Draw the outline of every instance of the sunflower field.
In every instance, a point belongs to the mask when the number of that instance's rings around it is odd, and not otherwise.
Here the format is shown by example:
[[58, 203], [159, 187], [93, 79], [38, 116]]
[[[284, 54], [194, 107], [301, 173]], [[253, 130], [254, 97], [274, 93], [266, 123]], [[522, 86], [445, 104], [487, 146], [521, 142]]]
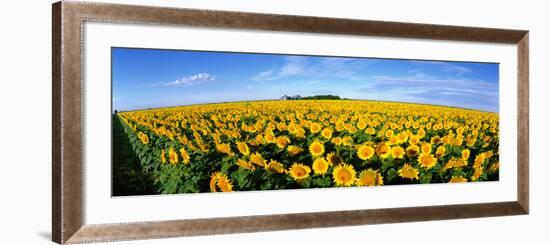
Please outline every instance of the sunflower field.
[[206, 104], [116, 113], [116, 118], [120, 121], [143, 172], [153, 179], [154, 188], [160, 193], [218, 192], [307, 188], [394, 185], [404, 184], [470, 182], [498, 180], [499, 158], [499, 119], [496, 113], [429, 105], [387, 102], [346, 100], [296, 100], [292, 101], [267, 101]]

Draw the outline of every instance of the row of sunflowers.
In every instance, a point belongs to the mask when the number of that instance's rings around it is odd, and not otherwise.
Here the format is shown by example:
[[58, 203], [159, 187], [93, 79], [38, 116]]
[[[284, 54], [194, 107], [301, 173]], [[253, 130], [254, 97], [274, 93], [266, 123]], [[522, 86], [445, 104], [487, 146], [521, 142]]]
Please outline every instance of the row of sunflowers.
[[403, 103], [347, 100], [319, 101], [268, 101], [207, 104], [125, 112], [118, 113], [128, 137], [144, 171], [152, 176], [159, 193], [223, 192], [236, 191], [331, 187], [372, 186], [425, 183], [469, 182], [498, 180], [499, 158], [498, 114], [494, 113], [438, 106]]

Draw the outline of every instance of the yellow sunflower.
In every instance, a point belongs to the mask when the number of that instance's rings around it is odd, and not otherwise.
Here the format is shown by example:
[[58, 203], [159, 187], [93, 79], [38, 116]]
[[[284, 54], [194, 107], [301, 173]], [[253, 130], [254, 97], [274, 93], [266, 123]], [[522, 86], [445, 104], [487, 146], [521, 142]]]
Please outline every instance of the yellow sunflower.
[[331, 165], [337, 165], [341, 163], [342, 161], [342, 159], [337, 155], [333, 152], [332, 152], [328, 154], [327, 154], [326, 158], [327, 162]]
[[255, 168], [251, 163], [247, 161], [242, 159], [238, 159], [237, 161], [237, 165], [243, 168], [250, 170], [254, 170]]
[[265, 141], [263, 136], [261, 134], [257, 134], [259, 135], [256, 135], [255, 140], [258, 144], [263, 144], [267, 142]]
[[462, 158], [465, 162], [466, 161], [469, 159], [470, 154], [470, 150], [468, 149], [463, 149], [461, 153]]
[[227, 175], [220, 173], [217, 179], [217, 184], [221, 191], [224, 192], [229, 192], [233, 191], [233, 186]]
[[287, 130], [287, 125], [283, 122], [279, 122], [277, 125], [277, 131], [278, 129], [281, 133], [282, 132], [286, 130]]
[[405, 150], [400, 146], [395, 146], [391, 148], [390, 152], [393, 158], [398, 159], [402, 159], [405, 154]]
[[273, 132], [268, 132], [263, 136], [265, 141], [269, 143], [273, 143], [277, 140], [276, 139], [274, 135]]
[[467, 179], [462, 176], [452, 176], [449, 182], [450, 183], [458, 183], [467, 182]]
[[387, 138], [389, 138], [393, 136], [394, 135], [394, 131], [390, 129], [389, 129], [385, 131], [384, 136]]
[[245, 142], [239, 141], [236, 143], [238, 151], [245, 156], [248, 156], [250, 152], [248, 145]]
[[435, 152], [436, 157], [438, 157], [438, 158], [445, 155], [446, 150], [445, 146], [438, 146], [436, 150], [436, 154]]
[[304, 129], [300, 127], [301, 128], [297, 128], [296, 131], [295, 136], [299, 138], [305, 138], [305, 131]]
[[367, 134], [372, 135], [376, 133], [376, 130], [374, 128], [370, 127], [366, 129], [365, 132]]
[[324, 138], [328, 140], [329, 139], [332, 137], [332, 129], [328, 128], [326, 128], [322, 130], [321, 134]]
[[418, 176], [419, 172], [418, 169], [417, 169], [413, 167], [409, 164], [405, 164], [398, 170], [398, 174], [400, 177], [412, 180], [420, 178]]
[[420, 150], [418, 146], [416, 145], [409, 145], [406, 149], [406, 154], [407, 156], [412, 158], [413, 157], [417, 156]]
[[276, 143], [279, 148], [284, 149], [289, 143], [290, 145], [290, 139], [286, 136], [280, 136], [278, 137], [277, 138]]
[[421, 145], [421, 152], [425, 154], [427, 154], [431, 153], [432, 147], [433, 146], [429, 143], [425, 143]]
[[448, 135], [446, 136], [445, 136], [441, 138], [441, 142], [445, 145], [447, 145], [451, 143], [451, 139]]
[[370, 169], [366, 169], [368, 170], [363, 170], [359, 175], [359, 177], [356, 182], [356, 185], [361, 186], [379, 186], [383, 185], [383, 178], [380, 173], [376, 170]]
[[140, 131], [138, 134], [138, 137], [142, 143], [142, 144], [146, 144], [145, 145], [149, 143], [149, 139], [147, 135]]
[[478, 180], [481, 176], [483, 173], [483, 166], [481, 165], [474, 165], [474, 172], [472, 176], [471, 175], [471, 180], [474, 181]]
[[350, 124], [350, 126], [347, 130], [349, 133], [354, 134], [357, 132], [357, 128]]
[[342, 143], [342, 139], [339, 137], [334, 137], [333, 139], [332, 137], [331, 143], [333, 143], [335, 145], [341, 145]]
[[288, 171], [289, 174], [294, 180], [299, 181], [300, 181], [308, 177], [311, 171], [311, 169], [307, 166], [300, 163], [294, 163], [290, 168]]
[[423, 129], [419, 129], [421, 130], [418, 130], [417, 135], [420, 137], [418, 138], [423, 138], [426, 134], [425, 130]]
[[223, 144], [216, 144], [216, 150], [219, 152], [224, 153], [230, 156], [233, 156], [234, 154], [231, 149], [230, 145], [226, 143], [221, 143]]
[[460, 127], [456, 129], [456, 133], [459, 135], [462, 135], [464, 132], [465, 128], [464, 127]]
[[421, 153], [418, 157], [418, 163], [423, 167], [429, 169], [433, 168], [436, 164], [437, 163], [437, 159], [431, 154], [429, 154]]
[[367, 160], [371, 158], [374, 155], [374, 151], [375, 152], [373, 147], [369, 145], [362, 145], [358, 148], [357, 153], [358, 157], [362, 160]]
[[397, 136], [393, 136], [389, 138], [388, 142], [390, 145], [394, 145], [399, 143], [399, 138]]
[[440, 143], [441, 142], [441, 138], [438, 136], [433, 136], [430, 141], [431, 144], [436, 145]]
[[408, 132], [402, 131], [404, 132], [399, 133], [397, 137], [398, 137], [398, 139], [399, 143], [403, 143], [407, 141], [409, 136], [407, 133]]
[[471, 147], [476, 143], [477, 139], [476, 138], [472, 138], [468, 140], [467, 141], [467, 146], [470, 147]]
[[323, 143], [322, 143], [318, 141], [314, 141], [314, 142], [310, 144], [309, 149], [309, 151], [313, 157], [318, 157], [322, 156], [325, 150]]
[[319, 132], [319, 130], [320, 132], [322, 127], [319, 123], [315, 122], [313, 124], [312, 122], [310, 126], [309, 127], [310, 131], [314, 134]]
[[483, 153], [481, 153], [477, 155], [475, 159], [474, 164], [475, 166], [479, 166], [483, 165], [484, 162], [486, 158], [486, 155]]
[[211, 192], [217, 192], [217, 188], [216, 186], [219, 172], [218, 172], [211, 174], [210, 184], [209, 184]]
[[303, 149], [298, 146], [294, 145], [291, 145], [287, 147], [287, 151], [290, 155], [295, 156], [297, 155], [303, 151]]
[[269, 172], [274, 173], [284, 173], [284, 166], [280, 163], [275, 160], [271, 159], [271, 160], [269, 163], [265, 164], [264, 168]]
[[292, 123], [288, 125], [287, 129], [291, 134], [295, 134], [296, 130], [296, 125], [293, 123]]
[[327, 172], [329, 165], [329, 163], [323, 158], [319, 158], [315, 160], [314, 161], [312, 167], [315, 174], [318, 174], [323, 175]]
[[376, 147], [376, 151], [377, 155], [381, 158], [386, 158], [388, 157], [390, 153], [390, 149], [389, 145], [385, 142], [380, 142]]
[[356, 172], [353, 166], [344, 163], [335, 167], [332, 173], [334, 181], [334, 183], [338, 186], [350, 186], [354, 184], [356, 177]]
[[452, 158], [448, 160], [448, 161], [443, 168], [443, 170], [446, 170], [452, 168], [458, 168], [463, 167], [467, 165], [467, 162], [465, 161], [461, 158]]
[[266, 161], [260, 154], [261, 153], [253, 153], [252, 155], [251, 153], [250, 160], [251, 162], [259, 166], [264, 166]]
[[180, 150], [180, 154], [182, 157], [182, 162], [185, 164], [189, 164], [190, 162], [190, 157], [186, 150], [182, 147]]
[[419, 143], [420, 141], [420, 137], [416, 135], [411, 135], [413, 136], [410, 136], [409, 140], [409, 144], [411, 145], [415, 145]]
[[361, 130], [365, 129], [365, 128], [367, 125], [367, 123], [363, 120], [359, 120], [357, 123], [357, 128]]
[[346, 136], [342, 138], [342, 144], [346, 146], [351, 146], [354, 142], [352, 137], [350, 136]]
[[342, 120], [338, 120], [335, 125], [336, 125], [336, 130], [339, 131], [343, 131], [345, 128], [345, 124]]
[[171, 147], [168, 152], [169, 157], [169, 161], [171, 164], [175, 164], [178, 163], [178, 155], [176, 151]]
[[163, 148], [161, 151], [161, 163], [166, 163], [165, 151]]
[[226, 174], [220, 172], [216, 172], [211, 175], [210, 186], [211, 192], [218, 192], [218, 188], [216, 187], [219, 187], [220, 191], [225, 192], [229, 192], [233, 191], [233, 186], [231, 182]]

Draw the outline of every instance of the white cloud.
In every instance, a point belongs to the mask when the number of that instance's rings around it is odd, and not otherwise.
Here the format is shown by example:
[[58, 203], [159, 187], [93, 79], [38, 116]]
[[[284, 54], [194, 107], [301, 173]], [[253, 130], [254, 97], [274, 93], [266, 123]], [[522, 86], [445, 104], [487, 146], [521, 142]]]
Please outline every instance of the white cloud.
[[150, 86], [166, 86], [185, 87], [195, 85], [207, 82], [216, 80], [216, 77], [208, 73], [198, 73], [196, 74], [195, 74], [183, 77], [174, 81], [168, 82], [155, 83]]
[[364, 71], [366, 65], [374, 61], [363, 59], [330, 57], [308, 57], [290, 56], [285, 58], [285, 63], [279, 67], [261, 72], [250, 78], [255, 81], [268, 81], [294, 77], [321, 79], [326, 78], [355, 79], [356, 81], [358, 78], [357, 74], [359, 70]]
[[278, 74], [280, 76], [290, 76], [297, 75], [301, 74], [304, 70], [304, 68], [302, 64], [294, 63], [289, 63], [284, 66], [283, 66]]
[[372, 76], [373, 80], [369, 84], [358, 89], [356, 92], [360, 93], [362, 98], [369, 98], [381, 100], [387, 100], [434, 104], [453, 106], [494, 111], [498, 111], [498, 88], [499, 90], [498, 82], [491, 83], [486, 81], [461, 78], [441, 78], [424, 74], [425, 73], [419, 73], [409, 76]]
[[293, 76], [298, 76], [304, 73], [306, 68], [305, 60], [301, 57], [294, 57], [286, 57], [285, 60], [286, 63], [281, 67], [279, 68], [263, 71], [252, 77], [252, 80], [257, 81], [267, 81], [280, 79]]
[[490, 83], [485, 81], [460, 78], [457, 79], [453, 78], [439, 78], [434, 76], [430, 76], [423, 73], [418, 73], [411, 76], [396, 77], [392, 76], [373, 76], [374, 82], [369, 85], [372, 87], [376, 87], [380, 89], [397, 87], [410, 88], [424, 88], [427, 90], [443, 90], [451, 92], [492, 95], [498, 95], [498, 83]]
[[256, 81], [260, 81], [273, 80], [275, 78], [274, 74], [274, 70], [268, 70], [259, 73], [253, 77], [252, 76], [252, 80]]
[[413, 63], [420, 65], [434, 65], [438, 67], [441, 71], [445, 72], [461, 74], [466, 73], [470, 73], [473, 71], [472, 70], [466, 67], [451, 63], [447, 62], [439, 61], [413, 61]]

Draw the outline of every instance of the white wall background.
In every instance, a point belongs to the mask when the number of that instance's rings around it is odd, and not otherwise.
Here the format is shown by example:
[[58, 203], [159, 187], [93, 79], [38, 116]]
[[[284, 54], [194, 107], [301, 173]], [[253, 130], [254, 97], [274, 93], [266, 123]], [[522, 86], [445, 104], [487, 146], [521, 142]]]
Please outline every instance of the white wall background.
[[[167, 0], [118, 1], [111, 0], [105, 2], [129, 3], [210, 9], [321, 16], [475, 26], [523, 29], [530, 30], [531, 60], [531, 141], [531, 215], [523, 216], [364, 226], [257, 233], [125, 242], [115, 244], [251, 244], [294, 244], [298, 243], [337, 244], [358, 243], [381, 244], [467, 244], [508, 244], [548, 240], [546, 234], [550, 212], [550, 198], [546, 189], [550, 184], [550, 165], [547, 161], [547, 150], [550, 120], [546, 114], [550, 96], [550, 71], [547, 57], [550, 53], [550, 26], [544, 22], [550, 22], [545, 1], [439, 1], [435, 0], [397, 1], [362, 1], [340, 0], [336, 1], [276, 0], [253, 1], [239, 0], [218, 1], [214, 0], [173, 1]], [[51, 23], [51, 2], [42, 0], [27, 1], [7, 1], [0, 10], [0, 65], [0, 182], [2, 197], [0, 203], [0, 244], [50, 244], [51, 202]]]

